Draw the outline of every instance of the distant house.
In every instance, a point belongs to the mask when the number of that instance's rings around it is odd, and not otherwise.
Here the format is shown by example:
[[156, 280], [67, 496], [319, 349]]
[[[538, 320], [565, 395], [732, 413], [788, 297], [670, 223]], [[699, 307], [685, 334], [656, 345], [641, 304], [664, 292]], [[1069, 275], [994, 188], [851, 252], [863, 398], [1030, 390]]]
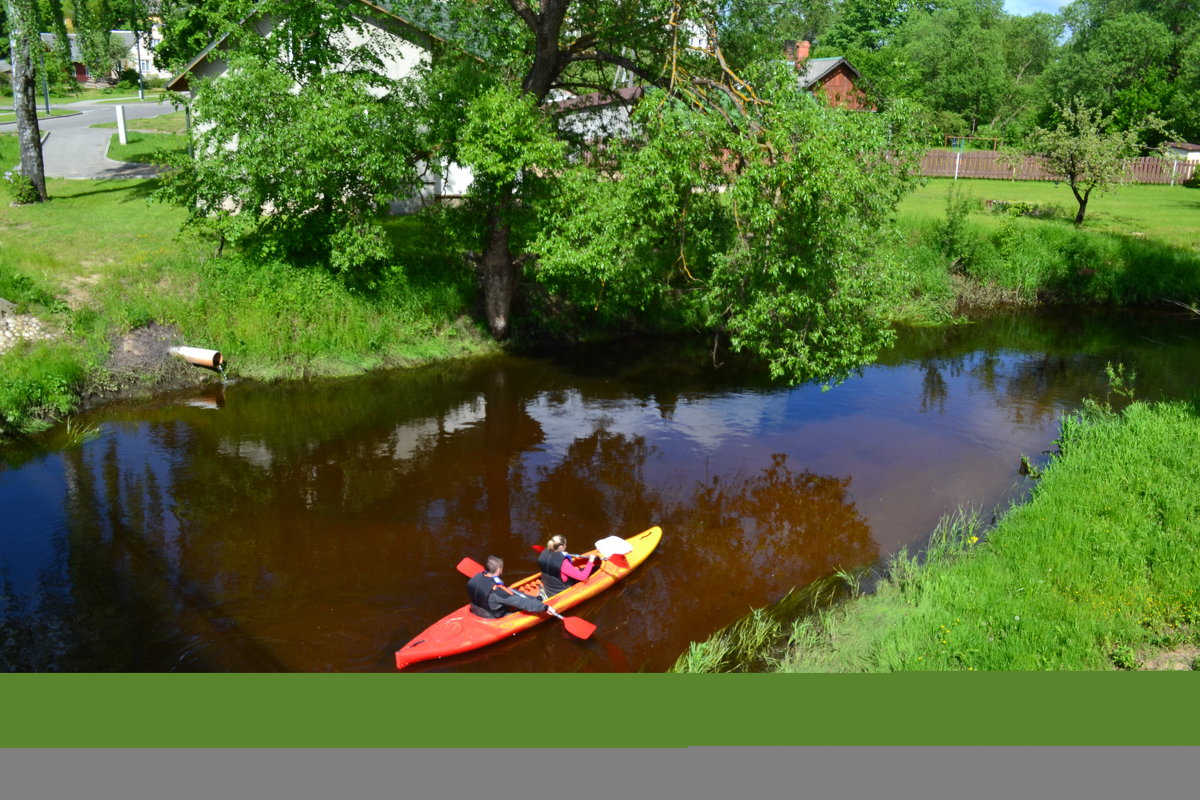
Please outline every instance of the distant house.
[[[413, 7], [424, 12], [427, 21], [416, 22], [400, 13], [395, 7], [404, 4], [392, 3], [388, 10], [366, 0], [343, 0], [350, 8], [360, 7], [362, 12], [354, 14], [362, 29], [346, 28], [340, 33], [347, 49], [371, 42], [380, 45], [383, 75], [392, 79], [403, 79], [434, 55], [446, 41], [433, 32], [438, 26], [438, 6], [423, 6], [419, 3]], [[207, 79], [217, 79], [229, 69], [227, 54], [232, 42], [227, 35], [210, 43], [167, 82], [166, 87], [169, 91], [190, 92], [194, 82]], [[413, 210], [424, 198], [456, 197], [464, 194], [472, 179], [470, 171], [456, 164], [445, 162], [425, 166], [423, 177], [425, 185], [418, 198], [393, 202], [393, 211]], [[264, 37], [270, 36], [274, 26], [270, 18], [256, 10], [243, 20], [242, 25]], [[195, 124], [203, 126], [203, 119]]]
[[1164, 144], [1164, 149], [1169, 157], [1190, 162], [1200, 162], [1200, 144], [1173, 142]]
[[632, 111], [645, 92], [645, 88], [641, 86], [628, 86], [610, 91], [578, 95], [569, 95], [565, 93], [551, 104], [551, 109], [556, 118], [559, 129], [593, 143], [611, 139], [627, 138], [633, 133]]
[[[149, 32], [143, 32], [136, 34], [132, 31], [115, 30], [109, 33], [117, 37], [128, 48], [128, 52], [118, 71], [127, 69], [138, 70], [143, 77], [168, 78], [171, 74], [158, 69], [153, 62], [153, 51], [162, 40], [161, 31], [156, 26]], [[70, 52], [71, 66], [75, 80], [80, 83], [93, 82], [113, 79], [115, 75], [92, 76], [84, 63], [79, 41], [78, 34], [68, 34]], [[56, 37], [54, 33], [40, 33], [39, 37], [48, 51], [54, 48]]]
[[[348, 4], [364, 7], [362, 15], [355, 15], [359, 22], [365, 24], [368, 37], [380, 37], [387, 42], [388, 55], [382, 60], [386, 77], [397, 79], [405, 77], [419, 64], [424, 62], [441, 40], [426, 29], [391, 11], [386, 11], [364, 0], [346, 0]], [[219, 77], [229, 68], [224, 56], [230, 45], [229, 38], [223, 35], [208, 45], [168, 81], [166, 88], [172, 91], [190, 91], [192, 80]], [[243, 20], [243, 27], [252, 28], [263, 37], [269, 36], [273, 28], [273, 22], [259, 11]], [[356, 32], [347, 29], [343, 33], [348, 47], [358, 46], [367, 41]]]
[[799, 41], [788, 45], [785, 49], [785, 55], [799, 73], [799, 82], [802, 89], [821, 95], [833, 106], [849, 108], [855, 110], [875, 110], [860, 87], [862, 78], [858, 70], [843, 57], [810, 58], [810, 41]]

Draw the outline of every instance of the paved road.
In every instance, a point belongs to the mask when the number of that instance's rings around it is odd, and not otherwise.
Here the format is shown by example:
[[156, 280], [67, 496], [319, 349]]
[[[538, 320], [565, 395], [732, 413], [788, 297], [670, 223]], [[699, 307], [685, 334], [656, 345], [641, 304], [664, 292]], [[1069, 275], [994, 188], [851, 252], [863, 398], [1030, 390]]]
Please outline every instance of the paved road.
[[[91, 100], [69, 104], [51, 105], [52, 109], [81, 112], [77, 115], [39, 120], [39, 128], [44, 138], [43, 149], [45, 177], [86, 179], [105, 178], [135, 178], [152, 177], [157, 169], [152, 165], [116, 161], [106, 157], [108, 142], [116, 130], [109, 128], [90, 128], [93, 124], [116, 121], [116, 105], [124, 105], [126, 121], [162, 115], [176, 110], [169, 104], [151, 100], [140, 102], [135, 99], [121, 104]], [[0, 124], [0, 133], [15, 130], [15, 123]]]

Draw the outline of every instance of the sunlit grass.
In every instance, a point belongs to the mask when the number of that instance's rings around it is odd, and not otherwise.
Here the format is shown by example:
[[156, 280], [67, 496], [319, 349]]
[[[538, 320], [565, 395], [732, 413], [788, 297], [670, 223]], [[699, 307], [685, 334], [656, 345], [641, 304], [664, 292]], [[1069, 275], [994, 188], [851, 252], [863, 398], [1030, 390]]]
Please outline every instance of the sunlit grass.
[[1135, 667], [1142, 653], [1200, 640], [1200, 594], [1194, 577], [1200, 573], [1200, 519], [1196, 514], [1200, 467], [1194, 455], [1200, 445], [1200, 418], [1195, 405], [1183, 403], [1133, 404], [1120, 417], [1101, 410], [1070, 426], [1063, 456], [1052, 461], [1029, 503], [1013, 508], [985, 539], [977, 516], [964, 515], [942, 526], [923, 565], [901, 552], [874, 594], [842, 605], [823, 619], [800, 624], [781, 671], [1026, 670], [1094, 670]]
[[[183, 133], [186, 129], [187, 124], [186, 113], [182, 110], [166, 113], [159, 116], [131, 120], [127, 120], [127, 130], [146, 131], [160, 133]], [[118, 124], [114, 121], [95, 124], [89, 127], [96, 128], [116, 129]]]
[[185, 136], [169, 133], [149, 133], [127, 130], [126, 144], [120, 144], [118, 133], [111, 137], [107, 153], [109, 158], [119, 161], [141, 163], [154, 163], [162, 161], [167, 153], [187, 151], [188, 140]]
[[[1092, 194], [1082, 229], [1089, 231], [1149, 238], [1177, 247], [1200, 250], [1200, 189], [1158, 184], [1128, 184], [1103, 194]], [[978, 207], [971, 215], [971, 221], [987, 229], [996, 229], [1012, 218], [984, 210], [983, 202], [987, 200], [1021, 201], [1062, 208], [1064, 216], [1056, 219], [1017, 218], [1018, 223], [1031, 227], [1072, 227], [1077, 205], [1069, 186], [1045, 181], [1009, 181], [1001, 180], [932, 178], [901, 203], [898, 212], [900, 223], [909, 228], [944, 217], [947, 191], [953, 185], [979, 202]]]
[[[122, 102], [139, 101], [137, 89], [125, 90], [118, 90], [111, 88], [101, 88], [89, 87], [81, 88], [74, 92], [62, 93], [50, 92], [51, 102], [58, 104], [68, 104], [90, 100], [99, 100], [103, 102]], [[143, 92], [147, 101], [156, 100], [166, 90], [145, 88]]]

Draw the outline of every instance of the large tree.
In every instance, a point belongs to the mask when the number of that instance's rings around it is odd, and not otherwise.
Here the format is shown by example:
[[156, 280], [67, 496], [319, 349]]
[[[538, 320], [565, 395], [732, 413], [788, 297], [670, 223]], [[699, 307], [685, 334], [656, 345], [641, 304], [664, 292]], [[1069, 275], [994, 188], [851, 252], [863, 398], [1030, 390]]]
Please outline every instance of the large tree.
[[[374, 84], [387, 95], [368, 101], [369, 64], [348, 68], [346, 43], [335, 34], [363, 5], [266, 2], [260, 7], [276, 23], [271, 37], [240, 37], [230, 76], [198, 86], [196, 111], [204, 111], [196, 166], [183, 166], [171, 181], [178, 199], [201, 219], [218, 219], [228, 232], [317, 231], [321, 220], [350, 212], [323, 240], [348, 243], [357, 239], [336, 232], [354, 230], [389, 193], [405, 188], [418, 164], [469, 166], [473, 178], [463, 204], [446, 212], [475, 244], [468, 249], [481, 277], [487, 323], [497, 339], [511, 335], [513, 303], [522, 287], [537, 281], [601, 323], [648, 319], [655, 309], [703, 327], [767, 358], [778, 376], [791, 380], [837, 377], [870, 360], [888, 336], [877, 302], [880, 278], [873, 247], [913, 173], [912, 137], [904, 116], [829, 109], [798, 89], [794, 71], [782, 63], [782, 41], [768, 47], [746, 33], [749, 17], [736, 2], [705, 0], [452, 0], [437, 4], [389, 4], [399, 14], [437, 31], [441, 43], [429, 63], [408, 80]], [[629, 101], [644, 93], [633, 121], [609, 130], [620, 135], [600, 143], [560, 113], [564, 98], [600, 105], [612, 99]], [[330, 80], [342, 88], [338, 101], [321, 105]], [[259, 80], [258, 99], [234, 72]], [[338, 263], [350, 270], [362, 253], [350, 253]], [[377, 120], [354, 132], [351, 118]], [[322, 181], [335, 164], [340, 183]], [[392, 135], [390, 146], [371, 131]], [[316, 123], [331, 114], [327, 130]]]
[[36, 9], [33, 0], [6, 0], [6, 21], [8, 25], [12, 66], [12, 84], [19, 142], [21, 174], [32, 183], [36, 193], [36, 202], [47, 200], [40, 132], [37, 119], [35, 75], [32, 53], [40, 44], [35, 25]]

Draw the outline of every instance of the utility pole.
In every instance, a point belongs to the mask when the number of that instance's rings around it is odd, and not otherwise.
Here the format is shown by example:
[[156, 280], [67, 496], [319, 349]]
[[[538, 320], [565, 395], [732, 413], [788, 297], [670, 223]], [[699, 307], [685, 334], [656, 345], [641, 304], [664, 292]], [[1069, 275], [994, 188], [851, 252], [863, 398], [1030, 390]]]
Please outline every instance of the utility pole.
[[140, 101], [145, 99], [142, 74], [139, 23], [136, 0], [131, 0], [132, 24], [135, 40], [137, 64], [138, 82], [138, 92]]

